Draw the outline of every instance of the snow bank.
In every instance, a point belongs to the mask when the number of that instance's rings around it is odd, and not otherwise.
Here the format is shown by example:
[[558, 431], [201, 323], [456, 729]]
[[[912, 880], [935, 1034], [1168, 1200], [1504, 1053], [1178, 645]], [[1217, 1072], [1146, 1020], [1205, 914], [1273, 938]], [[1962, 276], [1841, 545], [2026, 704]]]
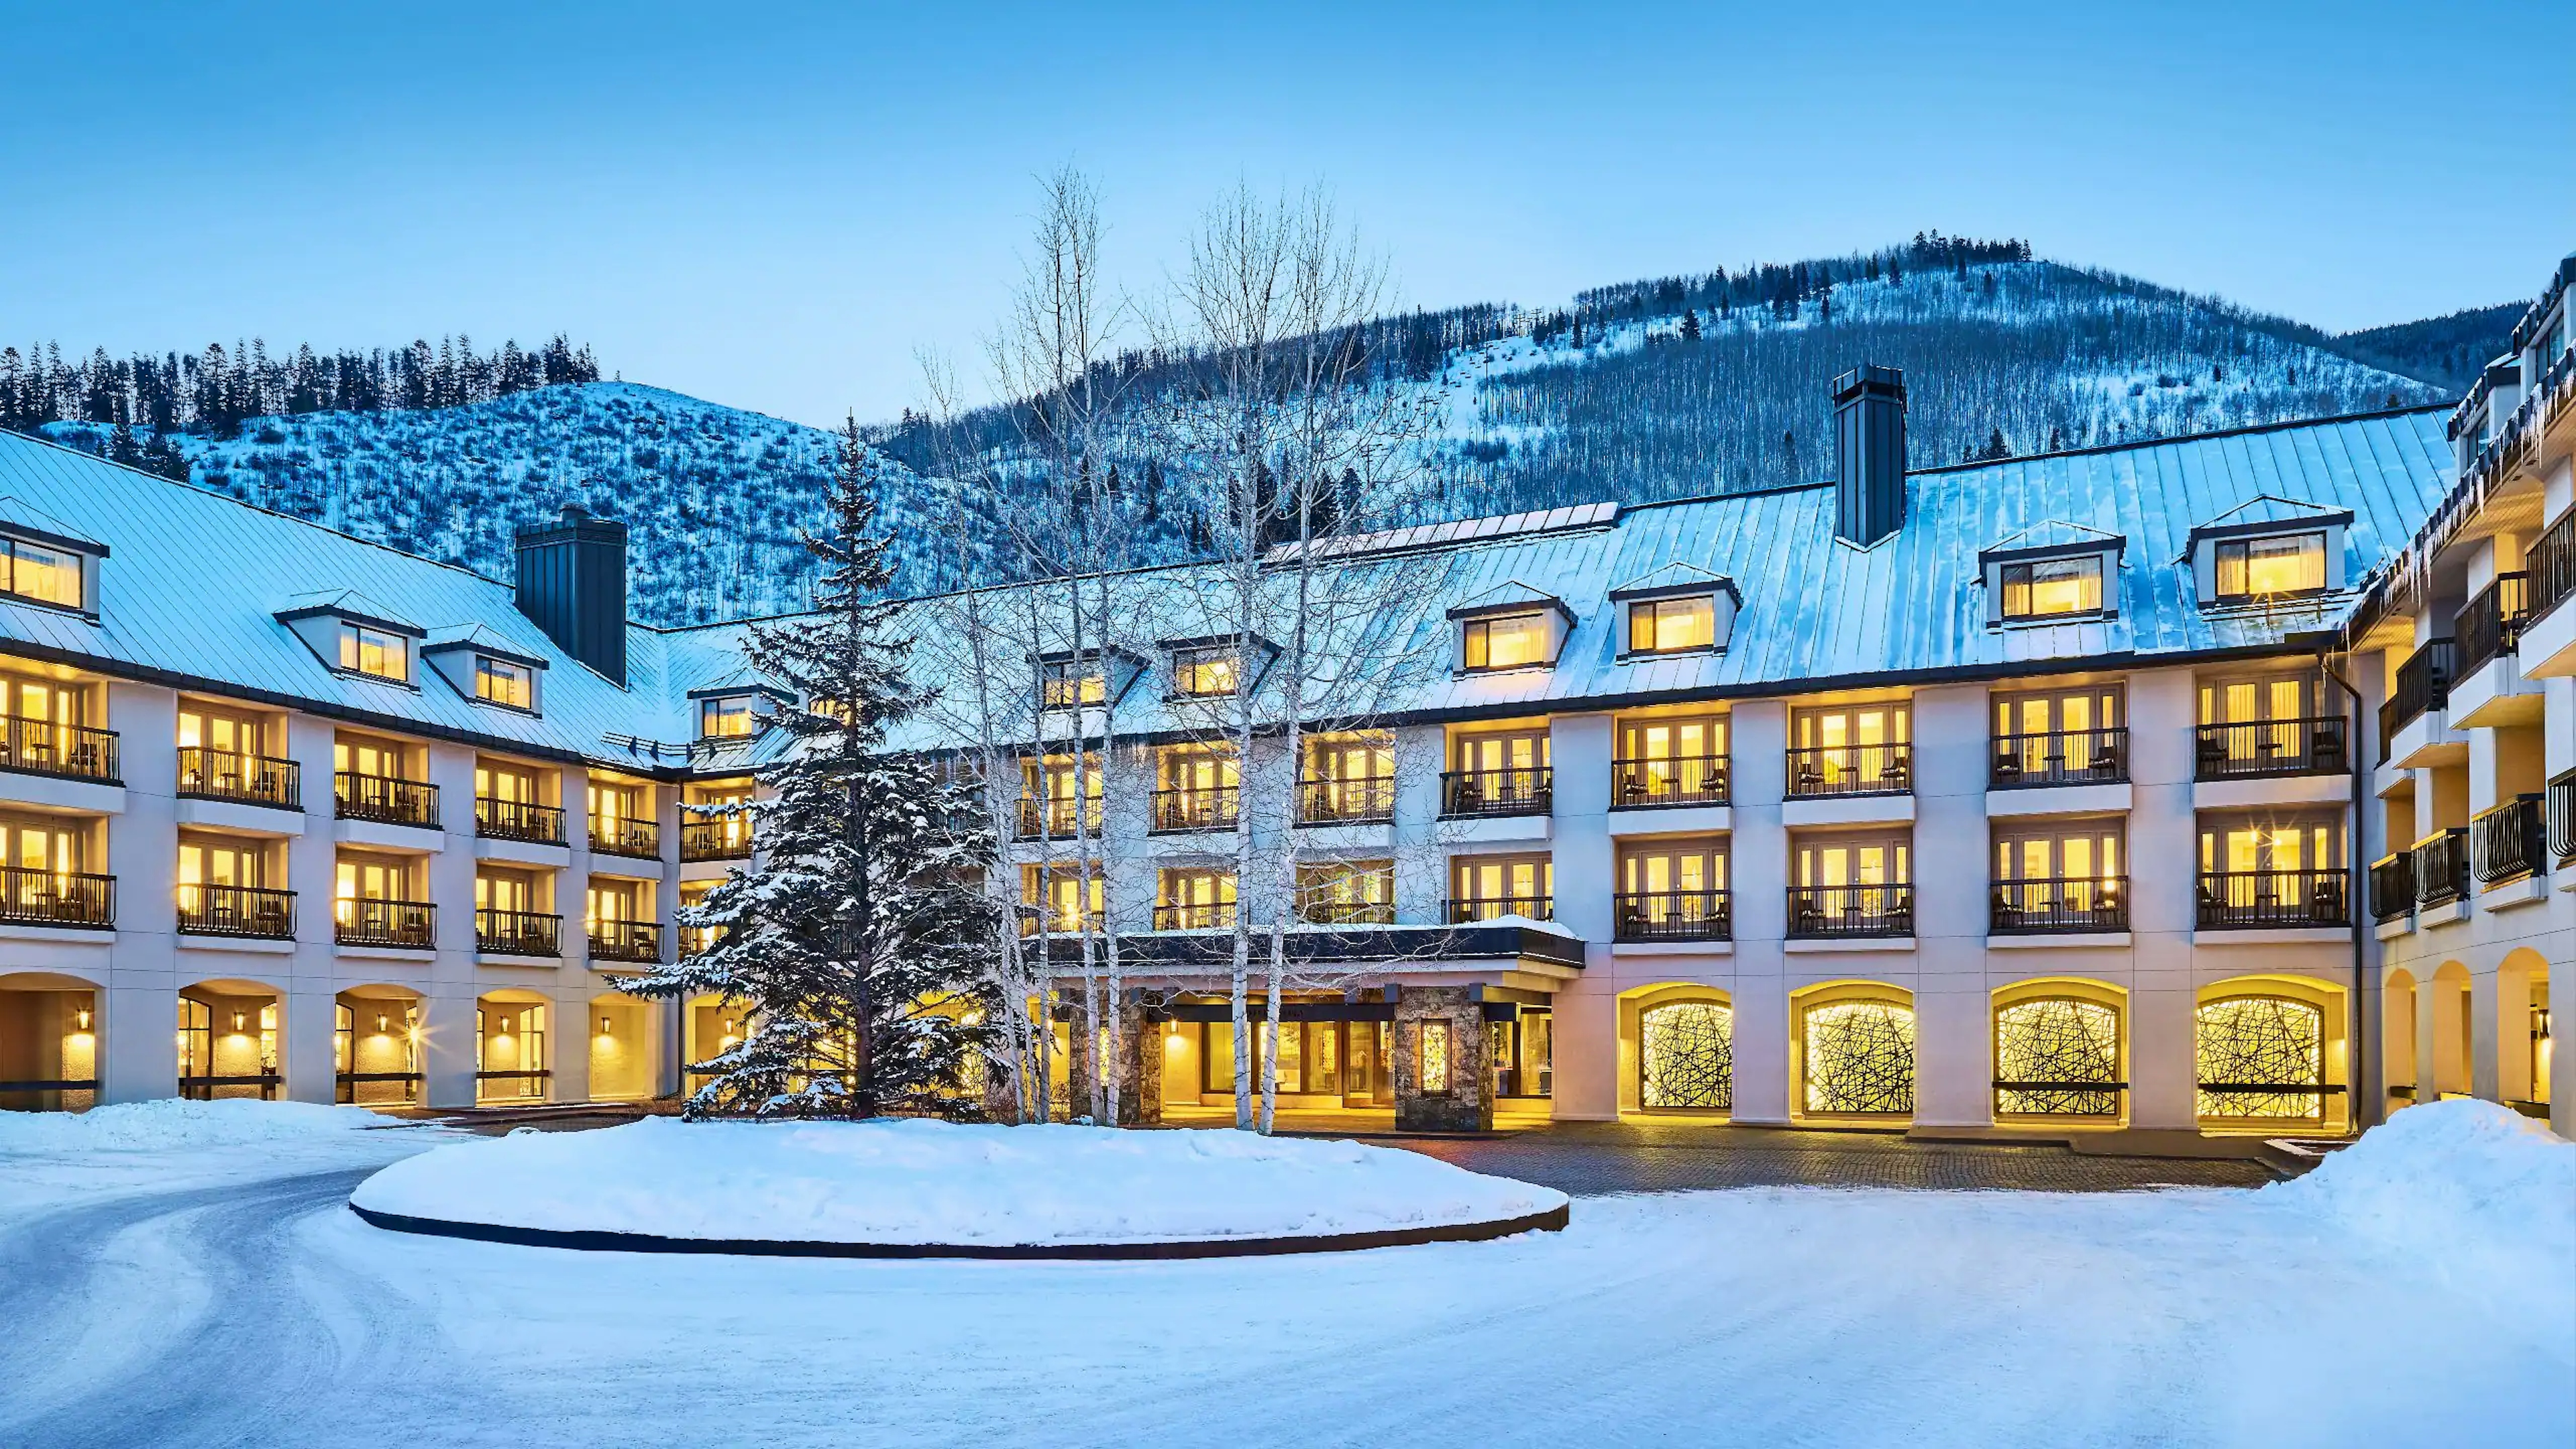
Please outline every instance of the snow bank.
[[200, 1146], [227, 1146], [305, 1138], [393, 1125], [386, 1118], [360, 1107], [234, 1099], [207, 1101], [163, 1099], [105, 1106], [77, 1114], [0, 1112], [0, 1151], [147, 1150]]
[[653, 1118], [584, 1133], [526, 1133], [450, 1146], [391, 1165], [361, 1185], [351, 1202], [374, 1213], [521, 1228], [771, 1241], [999, 1246], [1149, 1243], [1402, 1231], [1508, 1220], [1562, 1208], [1569, 1200], [1557, 1191], [1467, 1171], [1419, 1154], [1340, 1141], [1288, 1140], [1226, 1130], [1127, 1131], [1076, 1126], [1002, 1127], [905, 1120], [852, 1123], [696, 1123]]

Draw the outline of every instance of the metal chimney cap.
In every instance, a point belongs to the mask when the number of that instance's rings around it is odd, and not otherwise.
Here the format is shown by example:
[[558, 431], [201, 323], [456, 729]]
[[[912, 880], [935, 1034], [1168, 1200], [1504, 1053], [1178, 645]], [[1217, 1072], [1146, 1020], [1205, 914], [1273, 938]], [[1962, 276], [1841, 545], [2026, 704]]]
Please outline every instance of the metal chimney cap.
[[1906, 397], [1902, 369], [1869, 364], [1862, 364], [1837, 376], [1832, 385], [1833, 402], [1839, 405], [1865, 393], [1875, 393], [1892, 397], [1901, 402]]

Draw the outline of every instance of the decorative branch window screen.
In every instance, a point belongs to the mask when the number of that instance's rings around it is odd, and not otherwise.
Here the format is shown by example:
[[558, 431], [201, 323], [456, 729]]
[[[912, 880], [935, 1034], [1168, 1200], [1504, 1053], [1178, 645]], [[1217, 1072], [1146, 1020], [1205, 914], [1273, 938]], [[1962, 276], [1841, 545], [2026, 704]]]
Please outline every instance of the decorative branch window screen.
[[1707, 1001], [1671, 1002], [1643, 1009], [1639, 1016], [1640, 1104], [1646, 1109], [1729, 1110], [1732, 1106], [1732, 1010], [1725, 1004]]

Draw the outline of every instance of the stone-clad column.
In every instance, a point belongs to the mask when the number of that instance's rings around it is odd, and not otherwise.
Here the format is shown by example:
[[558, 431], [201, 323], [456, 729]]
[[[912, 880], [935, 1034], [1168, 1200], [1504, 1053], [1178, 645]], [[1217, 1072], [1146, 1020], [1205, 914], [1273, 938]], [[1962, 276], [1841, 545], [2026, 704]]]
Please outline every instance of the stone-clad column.
[[[1399, 1131], [1489, 1131], [1494, 1123], [1482, 1006], [1468, 986], [1400, 986], [1395, 1008], [1392, 1055], [1396, 1125]], [[1445, 1064], [1427, 1055], [1446, 1036]]]

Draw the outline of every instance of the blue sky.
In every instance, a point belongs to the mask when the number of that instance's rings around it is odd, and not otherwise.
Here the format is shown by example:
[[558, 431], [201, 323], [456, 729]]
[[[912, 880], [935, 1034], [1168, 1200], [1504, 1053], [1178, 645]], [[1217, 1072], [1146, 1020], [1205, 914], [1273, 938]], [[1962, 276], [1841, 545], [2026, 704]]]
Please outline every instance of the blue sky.
[[1903, 6], [1141, 6], [440, 6], [11, 6], [0, 67], [0, 340], [162, 351], [244, 336], [362, 347], [463, 330], [484, 345], [569, 330], [629, 378], [816, 423], [887, 416], [918, 397], [916, 348], [944, 348], [967, 370], [1008, 285], [1039, 173], [1072, 160], [1102, 188], [1112, 269], [1138, 290], [1158, 281], [1200, 206], [1239, 177], [1264, 187], [1323, 180], [1392, 265], [1407, 303], [1556, 302], [1584, 285], [1867, 248], [1923, 230], [2029, 237], [2043, 255], [2117, 269], [2341, 330], [2528, 295], [2576, 238], [2576, 90], [2508, 60], [2576, 56], [2576, 5], [2522, 5]]

